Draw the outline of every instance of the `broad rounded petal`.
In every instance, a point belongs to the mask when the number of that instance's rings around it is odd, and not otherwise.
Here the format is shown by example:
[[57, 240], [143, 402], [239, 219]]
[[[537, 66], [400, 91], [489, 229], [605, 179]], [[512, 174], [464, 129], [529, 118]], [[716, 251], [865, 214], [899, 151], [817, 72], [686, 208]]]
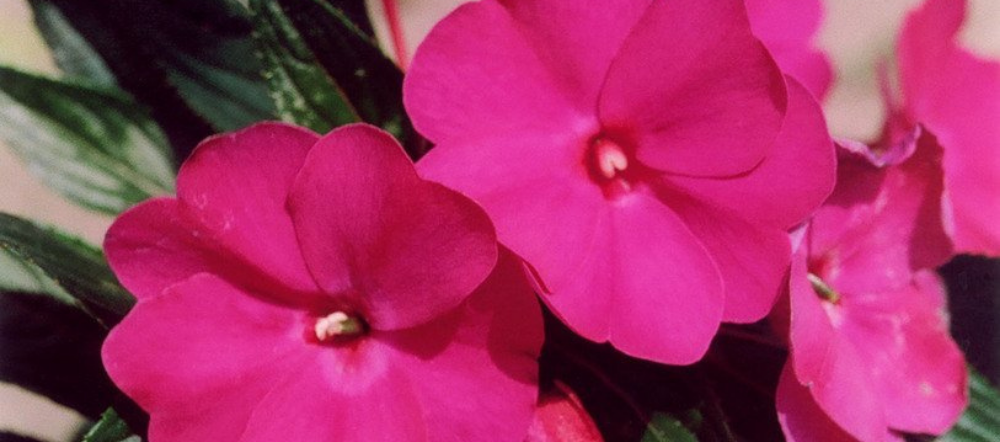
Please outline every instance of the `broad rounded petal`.
[[422, 326], [378, 334], [379, 338], [398, 351], [396, 363], [405, 368], [400, 374], [407, 377], [422, 408], [430, 441], [523, 441], [532, 418], [538, 390], [538, 359], [543, 341], [543, 330], [540, 305], [526, 280], [520, 261], [508, 253], [504, 253], [496, 269], [481, 287], [457, 310]]
[[[719, 270], [704, 247], [675, 213], [652, 196], [635, 193], [624, 198], [610, 213], [610, 225], [606, 234], [611, 235], [611, 250], [596, 250], [592, 253], [609, 253], [610, 268], [590, 270], [611, 279], [613, 301], [610, 311], [603, 312], [611, 318], [609, 340], [616, 348], [630, 355], [668, 364], [687, 364], [695, 362], [703, 356], [720, 324], [724, 306], [723, 283]], [[577, 293], [575, 310], [589, 308], [589, 293]], [[564, 306], [560, 312], [564, 316], [569, 309]]]
[[635, 143], [639, 160], [650, 167], [677, 174], [701, 176], [729, 176], [749, 171], [766, 157], [780, 129], [786, 106], [786, 91], [782, 74], [762, 44], [752, 36], [742, 0], [722, 0], [709, 2], [697, 0], [655, 1], [626, 40], [619, 55], [612, 64], [599, 102], [599, 115], [602, 122], [611, 132], [620, 132]]
[[[199, 440], [203, 436], [216, 436], [234, 441], [240, 433], [254, 405], [281, 376], [303, 347], [297, 312], [262, 301], [210, 274], [200, 274], [169, 288], [160, 296], [142, 299], [123, 321], [110, 332], [102, 351], [104, 364], [110, 376], [118, 386], [153, 416], [151, 434], [169, 438], [185, 434]], [[190, 429], [178, 428], [173, 425], [181, 421]]]
[[440, 22], [422, 43], [404, 80], [404, 103], [408, 114], [419, 132], [435, 143], [474, 141], [478, 138], [498, 137], [517, 132], [547, 133], [556, 129], [571, 128], [582, 115], [592, 115], [592, 108], [574, 110], [571, 103], [576, 97], [568, 97], [561, 93], [560, 84], [524, 37], [510, 12], [494, 0], [463, 4]]
[[532, 49], [557, 82], [563, 95], [570, 98], [579, 109], [592, 112], [612, 60], [619, 52], [626, 37], [652, 2], [651, 0], [624, 0], [611, 3], [599, 0], [500, 0], [513, 19], [517, 27], [516, 31], [524, 35]]
[[800, 384], [807, 386], [814, 400], [825, 413], [844, 430], [860, 440], [889, 440], [888, 426], [884, 401], [876, 381], [872, 379], [869, 363], [858, 350], [852, 337], [842, 335], [839, 325], [843, 324], [846, 313], [843, 306], [820, 299], [807, 277], [806, 258], [804, 248], [793, 256], [790, 278], [790, 300], [791, 318], [790, 341], [794, 373]]
[[178, 175], [178, 196], [186, 215], [195, 220], [192, 225], [201, 241], [216, 244], [255, 269], [258, 275], [267, 276], [297, 291], [315, 291], [315, 286], [303, 262], [290, 217], [285, 207], [290, 187], [308, 152], [319, 137], [308, 130], [280, 123], [261, 123], [240, 131], [210, 138], [200, 144], [190, 158], [186, 160]]
[[497, 246], [492, 223], [480, 207], [460, 194], [438, 184], [421, 180], [399, 144], [386, 133], [368, 125], [351, 125], [335, 130], [319, 141], [310, 153], [293, 187], [289, 204], [308, 267], [325, 292], [340, 296], [350, 288], [361, 292], [355, 295], [372, 327], [379, 329], [403, 328], [422, 323], [460, 304], [489, 274], [496, 262]]
[[777, 227], [760, 226], [741, 219], [729, 211], [713, 208], [676, 194], [667, 193], [660, 196], [663, 201], [671, 201], [671, 206], [705, 247], [717, 265], [722, 276], [725, 288], [725, 307], [722, 320], [729, 322], [748, 323], [755, 322], [765, 317], [774, 305], [779, 294], [783, 292], [791, 258], [791, 247], [787, 231]]
[[795, 377], [792, 361], [785, 365], [780, 377], [776, 394], [775, 403], [782, 430], [788, 442], [853, 442], [857, 440], [842, 429], [826, 415], [824, 411], [818, 406], [807, 388], [801, 385]]
[[952, 233], [957, 249], [965, 253], [1000, 256], [1000, 226], [995, 221], [1000, 213], [1000, 193], [996, 192], [1000, 185], [1000, 155], [996, 155], [1000, 142], [1000, 80], [1000, 63], [980, 60], [965, 52], [956, 52], [948, 65], [949, 74], [927, 113], [921, 116], [944, 150], [945, 187], [951, 208]]
[[946, 296], [943, 281], [931, 271], [923, 271], [915, 276], [914, 283], [900, 290], [845, 297], [845, 319], [842, 333], [859, 349], [876, 384], [881, 389], [889, 426], [895, 429], [912, 433], [942, 434], [956, 422], [967, 404], [965, 360], [957, 345], [949, 335], [945, 302]]
[[[421, 407], [413, 393], [411, 383], [399, 373], [406, 367], [388, 367], [375, 378], [360, 385], [331, 364], [332, 358], [321, 356], [302, 362], [297, 370], [287, 373], [284, 379], [277, 383], [256, 408], [239, 442], [270, 442], [279, 440], [364, 442], [382, 440], [405, 441], [433, 441], [428, 436]], [[385, 353], [383, 348], [367, 348], [369, 352]]]
[[811, 94], [821, 100], [826, 95], [833, 77], [832, 66], [823, 52], [817, 49], [813, 43], [820, 27], [823, 15], [823, 6], [820, 0], [745, 0], [749, 18], [754, 35], [761, 39], [784, 72], [803, 83]]
[[225, 270], [231, 263], [209, 249], [195, 236], [192, 230], [181, 216], [178, 202], [172, 198], [157, 198], [145, 202], [128, 210], [118, 217], [108, 230], [103, 247], [109, 263], [119, 280], [132, 294], [141, 299], [158, 295], [166, 288], [201, 272], [210, 272], [218, 274], [231, 273]]
[[907, 285], [914, 270], [943, 264], [952, 254], [952, 246], [943, 224], [942, 204], [943, 180], [941, 168], [941, 151], [931, 136], [920, 137], [917, 149], [911, 157], [900, 165], [877, 168], [865, 160], [853, 157], [844, 157], [839, 166], [837, 189], [813, 218], [811, 263], [829, 284], [844, 292], [861, 292]]
[[800, 223], [813, 212], [832, 192], [836, 179], [836, 151], [829, 135], [821, 109], [812, 96], [795, 80], [788, 79], [788, 110], [780, 133], [771, 152], [758, 167], [743, 175], [725, 178], [670, 177], [670, 182], [701, 200], [734, 211], [749, 220], [764, 225], [782, 228], [789, 228]]

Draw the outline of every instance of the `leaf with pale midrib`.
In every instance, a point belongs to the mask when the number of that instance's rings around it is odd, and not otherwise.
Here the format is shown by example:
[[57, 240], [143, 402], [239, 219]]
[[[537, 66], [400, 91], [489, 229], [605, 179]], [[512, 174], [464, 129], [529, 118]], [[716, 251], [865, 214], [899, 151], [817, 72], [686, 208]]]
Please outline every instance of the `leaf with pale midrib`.
[[60, 10], [46, 0], [30, 0], [30, 5], [32, 9], [35, 23], [41, 35], [52, 51], [53, 57], [58, 67], [70, 77], [88, 82], [97, 86], [113, 88], [117, 85], [114, 75], [94, 49], [73, 27]]
[[174, 177], [172, 162], [165, 137], [144, 111], [126, 96], [88, 86], [45, 78], [0, 66], [0, 134], [27, 165], [30, 172], [61, 194], [86, 207], [111, 214], [116, 214], [140, 201], [156, 195], [172, 193]]
[[317, 61], [315, 56], [303, 41], [302, 37], [275, 2], [266, 0], [251, 0], [249, 4], [255, 28], [255, 38], [271, 91], [271, 95], [279, 114], [283, 120], [304, 126], [323, 134], [340, 125], [360, 121], [359, 116], [340, 88]]

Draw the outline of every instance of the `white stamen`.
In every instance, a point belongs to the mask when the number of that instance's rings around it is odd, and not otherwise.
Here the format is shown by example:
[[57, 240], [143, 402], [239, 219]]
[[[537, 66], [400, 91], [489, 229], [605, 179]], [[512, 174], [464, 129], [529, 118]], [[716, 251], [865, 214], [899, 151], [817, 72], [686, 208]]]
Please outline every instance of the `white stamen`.
[[358, 320], [349, 316], [340, 310], [323, 317], [318, 319], [314, 327], [315, 334], [318, 340], [325, 341], [338, 336], [349, 335], [354, 335], [361, 332], [361, 326]]
[[596, 162], [599, 169], [604, 177], [609, 179], [613, 178], [620, 172], [625, 170], [628, 166], [628, 158], [619, 146], [613, 142], [603, 140], [599, 140], [595, 147]]

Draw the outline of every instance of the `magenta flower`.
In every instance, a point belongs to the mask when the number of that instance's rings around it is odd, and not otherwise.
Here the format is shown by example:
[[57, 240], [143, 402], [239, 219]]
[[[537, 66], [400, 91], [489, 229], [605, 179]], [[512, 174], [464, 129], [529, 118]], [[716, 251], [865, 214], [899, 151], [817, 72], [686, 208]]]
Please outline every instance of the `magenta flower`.
[[967, 403], [965, 358], [949, 335], [943, 283], [931, 269], [951, 257], [952, 247], [941, 220], [941, 195], [943, 183], [940, 148], [928, 137], [923, 138], [893, 145], [889, 151], [846, 152], [841, 158], [837, 189], [815, 216], [792, 265], [790, 299], [791, 320], [790, 333], [791, 356], [779, 385], [777, 404], [782, 425], [789, 440], [807, 441], [844, 440], [846, 433], [862, 441], [902, 440], [891, 431], [936, 434], [946, 431], [958, 418]]
[[891, 110], [884, 132], [884, 139], [897, 139], [921, 126], [934, 137], [943, 149], [944, 184], [946, 225], [958, 252], [1000, 256], [1000, 226], [995, 219], [1000, 210], [1000, 199], [995, 191], [1000, 187], [1000, 123], [1000, 63], [980, 59], [958, 46], [956, 36], [965, 16], [966, 1], [957, 0], [929, 0], [906, 18], [900, 37], [898, 49], [898, 65], [901, 100], [895, 100], [891, 93], [886, 93], [887, 107]]
[[800, 84], [785, 80], [767, 51], [752, 35], [742, 0], [600, 1], [562, 0], [502, 2], [486, 0], [461, 6], [434, 29], [419, 49], [404, 84], [404, 101], [417, 128], [438, 146], [417, 164], [422, 174], [472, 196], [490, 213], [502, 242], [531, 264], [545, 303], [576, 332], [593, 341], [608, 342], [629, 355], [667, 363], [690, 363], [701, 358], [721, 321], [750, 322], [765, 316], [782, 287], [790, 256], [785, 228], [802, 221], [833, 188], [834, 154], [819, 108]]
[[362, 124], [341, 128], [322, 138], [300, 128], [268, 123], [204, 141], [181, 169], [178, 179], [178, 197], [151, 200], [123, 214], [110, 229], [104, 246], [110, 262], [123, 284], [140, 299], [135, 308], [110, 334], [102, 352], [111, 379], [151, 414], [149, 434], [152, 441], [491, 440], [522, 441], [531, 422], [536, 396], [537, 359], [542, 341], [540, 310], [516, 260], [502, 254], [498, 265], [494, 231], [484, 212], [468, 199], [435, 183], [421, 180], [397, 143], [381, 131]]
[[820, 0], [745, 0], [753, 33], [764, 43], [779, 65], [783, 72], [801, 82], [818, 99], [824, 98], [829, 90], [833, 77], [832, 67], [826, 55], [814, 45], [813, 40], [820, 27], [823, 16], [823, 6]]

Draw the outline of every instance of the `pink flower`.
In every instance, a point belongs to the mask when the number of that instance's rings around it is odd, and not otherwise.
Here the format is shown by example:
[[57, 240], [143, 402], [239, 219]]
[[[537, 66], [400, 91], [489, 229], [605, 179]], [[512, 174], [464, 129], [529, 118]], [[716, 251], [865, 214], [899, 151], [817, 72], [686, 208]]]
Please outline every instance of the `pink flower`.
[[832, 67], [826, 55], [814, 45], [813, 40], [821, 24], [823, 16], [823, 6], [820, 0], [745, 0], [753, 33], [764, 43], [784, 72], [799, 81], [818, 99], [824, 98], [829, 90], [833, 77]]
[[110, 333], [102, 354], [111, 379], [151, 414], [150, 440], [316, 441], [423, 440], [522, 440], [530, 424], [536, 396], [537, 359], [542, 340], [540, 311], [516, 261], [502, 254], [498, 265], [494, 232], [486, 215], [473, 202], [437, 184], [421, 180], [397, 143], [385, 133], [365, 125], [346, 126], [320, 138], [306, 130], [281, 124], [267, 123], [204, 141], [181, 169], [178, 179], [178, 198], [153, 199], [121, 215], [109, 232], [104, 246], [115, 273], [140, 300], [132, 312]]
[[946, 225], [958, 252], [1000, 256], [1000, 225], [996, 221], [1000, 206], [1000, 150], [1000, 63], [980, 59], [958, 46], [956, 36], [965, 16], [966, 2], [961, 0], [930, 0], [907, 17], [900, 37], [898, 49], [898, 64], [901, 101], [897, 102], [890, 92], [885, 95], [890, 112], [883, 138], [891, 138], [894, 133], [913, 131], [919, 125], [932, 135], [943, 149], [944, 184]]
[[834, 156], [819, 107], [795, 80], [787, 84], [766, 50], [751, 34], [742, 0], [613, 1], [562, 0], [502, 2], [486, 0], [461, 6], [434, 29], [418, 51], [404, 84], [404, 100], [416, 127], [438, 146], [417, 164], [423, 174], [474, 197], [492, 217], [501, 241], [530, 263], [546, 303], [575, 331], [594, 342], [608, 341], [627, 354], [660, 362], [686, 364], [701, 358], [721, 321], [752, 322], [767, 314], [782, 286], [790, 255], [785, 229], [805, 219], [833, 186]]
[[963, 355], [949, 335], [943, 283], [931, 269], [949, 259], [952, 249], [941, 220], [941, 151], [931, 138], [913, 136], [882, 151], [845, 152], [841, 159], [837, 189], [813, 219], [792, 265], [790, 299], [791, 320], [790, 333], [791, 356], [781, 380], [777, 396], [778, 413], [788, 440], [811, 441], [849, 440], [848, 435], [863, 441], [903, 440], [892, 431], [941, 434], [957, 420], [966, 404], [966, 370]]

